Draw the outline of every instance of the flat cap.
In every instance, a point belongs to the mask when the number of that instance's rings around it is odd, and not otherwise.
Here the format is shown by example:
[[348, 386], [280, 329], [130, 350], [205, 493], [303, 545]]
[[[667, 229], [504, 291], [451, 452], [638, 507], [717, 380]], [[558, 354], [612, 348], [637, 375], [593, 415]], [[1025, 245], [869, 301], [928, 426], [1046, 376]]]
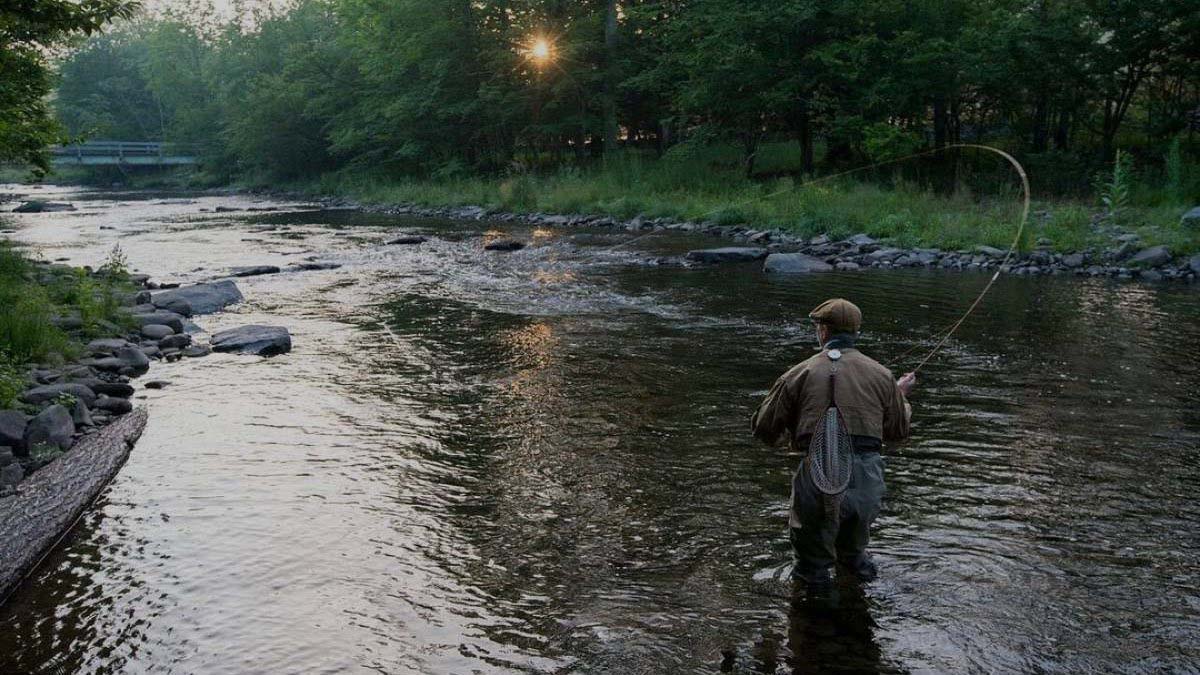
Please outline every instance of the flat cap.
[[857, 306], [847, 300], [839, 298], [827, 300], [819, 305], [807, 315], [814, 321], [829, 325], [836, 333], [856, 333], [860, 330], [862, 322], [862, 312]]

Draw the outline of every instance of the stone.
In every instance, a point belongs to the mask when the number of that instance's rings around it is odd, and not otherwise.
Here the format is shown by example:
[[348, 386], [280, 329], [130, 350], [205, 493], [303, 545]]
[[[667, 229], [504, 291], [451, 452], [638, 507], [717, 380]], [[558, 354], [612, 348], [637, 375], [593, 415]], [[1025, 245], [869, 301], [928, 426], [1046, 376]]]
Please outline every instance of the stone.
[[1073, 269], [1081, 267], [1085, 261], [1085, 254], [1077, 252], [1064, 256], [1062, 260], [1062, 264], [1069, 269]]
[[168, 326], [160, 324], [148, 324], [141, 327], [140, 331], [143, 336], [149, 339], [156, 340], [160, 340], [169, 336], [175, 335], [176, 331]]
[[1137, 243], [1140, 239], [1139, 235], [1131, 233], [1127, 233], [1116, 237], [1116, 241], [1120, 243]]
[[[158, 307], [162, 307], [166, 303], [177, 298], [182, 298], [188, 302], [195, 314], [205, 314], [218, 311], [230, 305], [241, 302], [244, 298], [233, 280], [223, 280], [218, 282], [205, 283], [158, 292], [153, 294], [153, 304]], [[176, 332], [183, 332], [182, 327]]]
[[15, 462], [6, 465], [0, 468], [0, 487], [12, 487], [19, 483], [24, 477], [24, 471], [21, 464]]
[[1006, 253], [1006, 251], [994, 247], [983, 245], [975, 247], [975, 251], [983, 255], [995, 258], [1002, 258]]
[[77, 400], [71, 410], [72, 420], [77, 429], [86, 426], [93, 426], [93, 422], [87, 405], [81, 400]]
[[259, 265], [255, 266], [249, 266], [235, 267], [230, 269], [230, 276], [237, 277], [244, 277], [273, 274], [279, 273], [281, 271], [278, 266], [268, 265]]
[[856, 263], [847, 261], [845, 261], [836, 263], [836, 269], [839, 271], [856, 271], [860, 269], [860, 265]]
[[898, 248], [882, 248], [867, 255], [872, 261], [890, 261], [904, 254], [904, 251]]
[[56, 447], [63, 450], [69, 449], [75, 430], [75, 426], [70, 413], [65, 407], [59, 404], [55, 404], [46, 408], [29, 422], [25, 431], [24, 444], [25, 451], [41, 446], [47, 446]]
[[922, 265], [930, 265], [936, 262], [938, 258], [938, 254], [936, 252], [928, 251], [918, 251], [915, 256], [917, 262]]
[[286, 353], [292, 349], [291, 335], [286, 328], [277, 326], [255, 325], [247, 325], [215, 333], [211, 340], [212, 350], [219, 352], [229, 352], [270, 356]]
[[197, 358], [207, 356], [212, 353], [212, 349], [206, 345], [193, 345], [184, 349], [182, 353], [184, 357], [193, 358]]
[[13, 209], [13, 213], [35, 213], [52, 212], [75, 211], [76, 207], [72, 204], [63, 202], [53, 202], [36, 200], [32, 200], [23, 203], [19, 206]]
[[165, 380], [153, 380], [145, 382], [144, 386], [147, 389], [163, 389], [171, 383]]
[[159, 310], [148, 314], [136, 314], [132, 315], [132, 319], [139, 327], [147, 325], [156, 324], [168, 326], [176, 333], [180, 333], [184, 332], [184, 317], [178, 313], [163, 310]]
[[1195, 255], [1188, 261], [1188, 266], [1194, 274], [1200, 275], [1200, 255]]
[[1186, 212], [1181, 218], [1180, 225], [1186, 229], [1200, 229], [1200, 206], [1197, 206]]
[[525, 243], [512, 239], [506, 238], [502, 238], [486, 243], [483, 249], [493, 251], [514, 251], [519, 250], [525, 247]]
[[1141, 250], [1128, 261], [1131, 266], [1150, 267], [1156, 267], [1170, 261], [1172, 257], [1169, 249], [1166, 246], [1160, 245]]
[[0, 410], [0, 446], [11, 447], [16, 454], [21, 455], [24, 448], [24, 437], [29, 418], [25, 414], [15, 410]]
[[20, 401], [33, 405], [39, 405], [51, 401], [64, 394], [70, 395], [90, 406], [96, 400], [96, 393], [89, 387], [80, 383], [59, 383], [36, 387], [21, 393]]
[[785, 274], [798, 274], [830, 271], [834, 268], [819, 258], [800, 253], [777, 253], [767, 256], [763, 266], [763, 272]]
[[97, 399], [95, 408], [117, 415], [125, 414], [131, 411], [133, 407], [131, 402], [128, 398], [105, 397], [101, 397]]
[[692, 250], [688, 252], [684, 258], [693, 262], [708, 263], [741, 262], [757, 261], [768, 256], [768, 250], [758, 247], [721, 247], [723, 248]]
[[1149, 282], [1155, 282], [1163, 280], [1163, 275], [1152, 269], [1146, 269], [1141, 271], [1137, 274], [1139, 279]]
[[288, 267], [288, 271], [309, 271], [328, 270], [340, 268], [342, 265], [338, 263], [322, 262], [299, 262]]
[[876, 240], [868, 235], [860, 233], [846, 239], [845, 241], [855, 246], [868, 246], [877, 243]]
[[426, 237], [418, 235], [407, 235], [392, 239], [386, 242], [387, 245], [415, 245], [423, 243], [427, 241]]
[[140, 349], [136, 347], [127, 347], [116, 351], [113, 356], [95, 361], [91, 364], [98, 369], [136, 377], [141, 375], [148, 371], [150, 363], [149, 357]]
[[185, 317], [193, 316], [194, 311], [189, 301], [181, 297], [169, 298], [163, 301], [156, 307], [166, 311], [175, 313]]
[[104, 382], [97, 380], [92, 382], [88, 383], [90, 388], [98, 395], [104, 395], [112, 397], [118, 397], [127, 398], [133, 395], [134, 391], [133, 385], [123, 382]]
[[193, 339], [190, 335], [184, 333], [171, 335], [163, 338], [158, 341], [159, 348], [164, 350], [169, 349], [181, 349], [191, 344]]
[[821, 246], [830, 243], [830, 239], [827, 234], [822, 234], [813, 237], [807, 242], [811, 246]]
[[6, 466], [15, 462], [15, 456], [10, 446], [0, 446], [0, 467]]

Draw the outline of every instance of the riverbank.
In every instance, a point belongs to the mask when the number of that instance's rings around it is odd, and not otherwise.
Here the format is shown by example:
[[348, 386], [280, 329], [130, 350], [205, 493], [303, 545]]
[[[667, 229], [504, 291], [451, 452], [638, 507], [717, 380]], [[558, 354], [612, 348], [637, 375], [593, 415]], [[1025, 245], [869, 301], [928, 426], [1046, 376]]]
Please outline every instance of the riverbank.
[[1175, 241], [1187, 242], [1173, 247], [1155, 236], [1144, 240], [1142, 231], [1093, 217], [1088, 226], [1091, 235], [1085, 239], [1053, 238], [1053, 214], [1041, 210], [1032, 214], [1017, 251], [1009, 255], [1017, 224], [1011, 221], [1006, 232], [995, 221], [988, 226], [987, 233], [1004, 233], [1008, 239], [984, 238], [997, 244], [965, 243], [958, 248], [905, 244], [912, 238], [901, 236], [878, 237], [865, 230], [842, 236], [844, 226], [809, 237], [788, 228], [756, 227], [707, 221], [683, 221], [669, 217], [648, 218], [640, 214], [630, 218], [582, 213], [568, 214], [499, 210], [479, 205], [445, 206], [377, 201], [374, 197], [358, 200], [303, 189], [294, 191], [257, 190], [270, 195], [312, 199], [328, 207], [360, 209], [369, 212], [474, 221], [510, 222], [557, 227], [606, 227], [620, 229], [643, 236], [659, 232], [690, 232], [729, 239], [745, 246], [717, 253], [694, 251], [684, 261], [697, 264], [768, 259], [763, 269], [776, 273], [851, 272], [866, 269], [927, 268], [961, 271], [994, 270], [1017, 275], [1069, 274], [1155, 282], [1166, 280], [1195, 281], [1200, 275], [1200, 254], [1187, 253], [1198, 249], [1192, 240], [1200, 240], [1200, 206], [1184, 213], [1172, 230]]

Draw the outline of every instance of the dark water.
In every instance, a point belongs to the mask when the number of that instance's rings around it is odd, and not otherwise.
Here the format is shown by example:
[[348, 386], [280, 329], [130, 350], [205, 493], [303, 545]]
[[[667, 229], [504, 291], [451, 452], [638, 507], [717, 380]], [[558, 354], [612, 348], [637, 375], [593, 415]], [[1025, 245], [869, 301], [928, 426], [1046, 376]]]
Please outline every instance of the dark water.
[[[0, 672], [280, 673], [285, 672], [487, 673], [896, 672], [1195, 672], [1200, 662], [1200, 363], [1200, 289], [1059, 278], [1006, 278], [921, 379], [913, 440], [888, 456], [889, 494], [873, 540], [882, 578], [865, 589], [843, 584], [836, 605], [817, 605], [789, 594], [786, 513], [792, 456], [753, 444], [746, 417], [776, 375], [813, 351], [803, 315], [831, 294], [853, 298], [868, 318], [863, 348], [885, 363], [953, 321], [987, 280], [984, 276], [892, 272], [767, 279], [751, 265], [689, 270], [647, 263], [707, 241], [660, 236], [610, 251], [627, 233], [509, 230], [535, 243], [514, 255], [481, 251], [488, 226], [371, 217], [348, 212], [200, 213], [202, 207], [251, 204], [245, 198], [205, 197], [188, 204], [148, 195], [72, 195], [83, 211], [20, 217], [13, 238], [41, 246], [46, 257], [95, 264], [118, 240], [133, 266], [164, 279], [199, 280], [232, 265], [293, 262], [309, 256], [345, 263], [340, 269], [239, 280], [248, 302], [201, 322], [209, 330], [255, 321], [288, 325], [296, 351], [270, 360], [221, 355], [152, 369], [172, 386], [144, 393], [151, 423], [127, 465], [67, 542], [0, 612]], [[401, 229], [435, 236], [419, 248], [382, 245]]]

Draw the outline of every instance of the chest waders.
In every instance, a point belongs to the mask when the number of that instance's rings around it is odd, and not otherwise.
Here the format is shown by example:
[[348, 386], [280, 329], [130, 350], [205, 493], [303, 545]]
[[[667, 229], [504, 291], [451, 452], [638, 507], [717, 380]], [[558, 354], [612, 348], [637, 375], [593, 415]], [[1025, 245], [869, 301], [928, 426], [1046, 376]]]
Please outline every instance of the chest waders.
[[852, 439], [837, 405], [835, 393], [837, 362], [841, 357], [841, 351], [831, 348], [825, 353], [833, 363], [829, 377], [829, 405], [813, 432], [805, 462], [810, 479], [821, 494], [827, 520], [834, 525], [839, 524], [842, 501], [851, 478], [853, 455]]

